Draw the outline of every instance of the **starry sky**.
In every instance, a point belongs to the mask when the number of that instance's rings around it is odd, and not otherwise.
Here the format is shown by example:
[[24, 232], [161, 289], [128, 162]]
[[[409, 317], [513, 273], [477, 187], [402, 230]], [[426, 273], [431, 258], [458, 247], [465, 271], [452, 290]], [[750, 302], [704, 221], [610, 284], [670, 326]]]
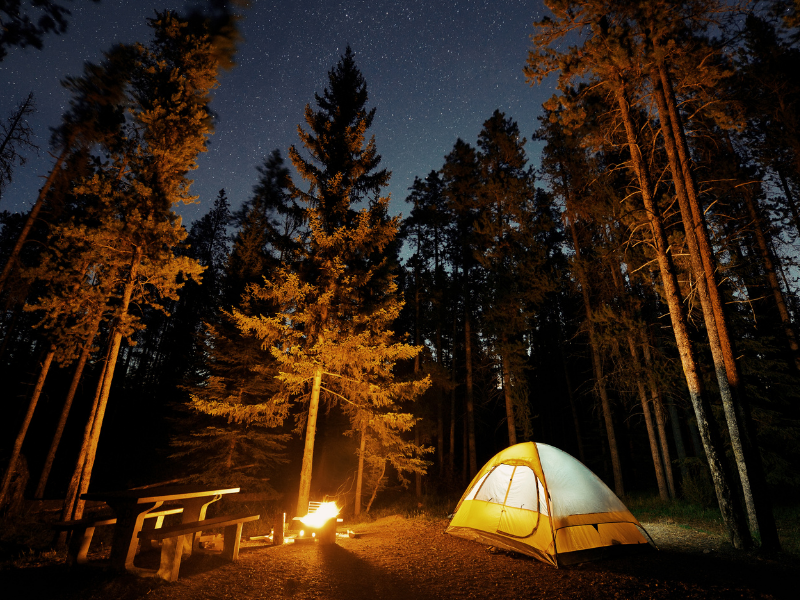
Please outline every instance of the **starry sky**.
[[[483, 123], [497, 108], [518, 122], [522, 134], [530, 140], [542, 102], [554, 92], [551, 86], [530, 87], [522, 74], [533, 21], [545, 15], [541, 0], [400, 0], [295, 0], [291, 1], [253, 0], [240, 25], [244, 37], [233, 70], [222, 74], [212, 105], [218, 121], [207, 152], [199, 158], [192, 193], [199, 195], [199, 203], [179, 209], [187, 225], [207, 211], [220, 189], [224, 188], [234, 209], [250, 196], [257, 179], [256, 168], [275, 147], [286, 157], [290, 144], [298, 145], [297, 126], [302, 122], [304, 108], [327, 84], [327, 75], [349, 43], [368, 85], [368, 106], [378, 109], [371, 130], [385, 167], [393, 172], [389, 188], [392, 213], [409, 213], [404, 201], [414, 177], [439, 168], [458, 137], [474, 145]], [[156, 10], [185, 8], [183, 1], [103, 0], [98, 4], [77, 0], [65, 3], [72, 14], [66, 35], [45, 37], [44, 50], [12, 48], [0, 67], [0, 116], [5, 117], [31, 90], [35, 94], [38, 112], [29, 120], [41, 151], [28, 154], [28, 164], [15, 170], [14, 179], [0, 201], [0, 210], [28, 210], [53, 161], [48, 152], [49, 128], [57, 125], [69, 99], [59, 82], [68, 75], [80, 75], [84, 61], [97, 62], [114, 43], [150, 40], [146, 20]], [[535, 166], [538, 153], [537, 144], [528, 142], [527, 150]]]

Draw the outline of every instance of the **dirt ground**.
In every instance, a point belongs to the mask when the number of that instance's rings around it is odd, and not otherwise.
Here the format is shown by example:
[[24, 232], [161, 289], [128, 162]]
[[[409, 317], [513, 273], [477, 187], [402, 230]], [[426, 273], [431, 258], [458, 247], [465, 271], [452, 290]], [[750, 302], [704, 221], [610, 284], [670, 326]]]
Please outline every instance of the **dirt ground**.
[[[260, 541], [243, 542], [238, 563], [228, 563], [213, 555], [194, 555], [181, 566], [179, 581], [172, 583], [112, 573], [103, 568], [102, 554], [90, 554], [91, 565], [71, 569], [63, 564], [31, 561], [0, 572], [0, 596], [11, 599], [86, 600], [96, 599], [145, 600], [316, 598], [336, 600], [381, 599], [459, 599], [482, 598], [500, 599], [675, 598], [797, 598], [796, 582], [800, 563], [790, 558], [766, 559], [738, 552], [717, 536], [667, 523], [643, 523], [658, 545], [660, 550], [645, 550], [620, 557], [558, 569], [522, 555], [496, 551], [480, 544], [443, 534], [448, 521], [422, 518], [410, 519], [392, 516], [354, 527], [359, 538], [338, 538], [335, 547], [293, 543], [273, 548]], [[158, 563], [158, 553], [139, 557], [139, 561]]]

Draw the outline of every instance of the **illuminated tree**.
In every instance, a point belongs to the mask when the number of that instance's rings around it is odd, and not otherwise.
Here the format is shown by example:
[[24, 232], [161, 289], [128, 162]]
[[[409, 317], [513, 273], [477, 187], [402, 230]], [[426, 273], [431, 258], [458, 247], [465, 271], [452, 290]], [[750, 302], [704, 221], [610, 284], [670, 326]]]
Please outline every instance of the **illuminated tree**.
[[[402, 307], [386, 253], [397, 233], [398, 219], [386, 216], [388, 198], [378, 196], [390, 176], [386, 170], [377, 170], [380, 160], [373, 140], [364, 140], [376, 110], [366, 111], [367, 88], [349, 47], [328, 75], [328, 84], [322, 96], [315, 95], [318, 111], [306, 106], [307, 132], [300, 127], [299, 136], [311, 158], [304, 158], [294, 146], [290, 150], [291, 161], [310, 186], [306, 192], [293, 185], [293, 192], [306, 203], [305, 219], [310, 232], [298, 263], [284, 267], [249, 289], [250, 299], [275, 304], [275, 314], [249, 315], [235, 308], [233, 315], [241, 330], [262, 340], [278, 364], [279, 391], [274, 397], [275, 404], [286, 405], [295, 400], [308, 401], [308, 411], [301, 416], [297, 427], [305, 429], [305, 443], [297, 511], [302, 514], [308, 502], [319, 399], [341, 406], [358, 429], [366, 413], [394, 414], [391, 424], [397, 435], [413, 422], [413, 417], [397, 412], [395, 407], [419, 394], [428, 386], [428, 381], [397, 382], [392, 370], [397, 361], [412, 358], [418, 350], [395, 340], [390, 327]], [[353, 208], [364, 201], [368, 205], [360, 210]]]
[[17, 263], [24, 246], [43, 208], [49, 199], [58, 205], [60, 198], [51, 198], [50, 191], [72, 185], [71, 161], [77, 156], [84, 155], [96, 144], [112, 146], [122, 136], [120, 129], [124, 121], [124, 108], [126, 87], [129, 83], [134, 52], [131, 46], [117, 45], [105, 54], [105, 60], [99, 65], [88, 63], [84, 68], [84, 74], [80, 77], [66, 79], [63, 84], [71, 93], [70, 108], [62, 118], [62, 124], [52, 133], [51, 146], [56, 159], [30, 211], [0, 274], [0, 290], [5, 289], [6, 283]]
[[[600, 88], [615, 105], [631, 156], [630, 167], [649, 220], [659, 269], [686, 378], [715, 485], [720, 506], [734, 545], [746, 548], [750, 543], [749, 532], [742, 528], [737, 496], [732, 493], [731, 482], [719, 453], [719, 442], [714, 439], [714, 426], [702, 387], [681, 301], [679, 288], [656, 192], [657, 183], [642, 150], [646, 142], [641, 139], [636, 121], [636, 101], [643, 85], [653, 84], [657, 97], [665, 93], [670, 96], [668, 68], [664, 61], [665, 51], [660, 45], [667, 38], [674, 56], [682, 56], [674, 42], [675, 36], [690, 30], [686, 23], [700, 14], [690, 11], [674, 11], [663, 5], [624, 4], [612, 6], [599, 2], [555, 2], [549, 3], [557, 19], [545, 19], [537, 23], [525, 72], [530, 81], [537, 82], [551, 72], [558, 71], [560, 88], [565, 93], [575, 79], [592, 77], [590, 89]], [[733, 409], [730, 382], [737, 380], [720, 332], [725, 330], [724, 319], [713, 307], [717, 304], [709, 294], [716, 285], [707, 247], [703, 249], [704, 224], [698, 207], [682, 190], [688, 184], [687, 161], [678, 168], [668, 148], [673, 179], [679, 200], [691, 265], [700, 298], [731, 439], [733, 444], [746, 497], [750, 489], [748, 482], [739, 429]], [[574, 30], [582, 30], [587, 36], [581, 45], [563, 51], [556, 48], [558, 41]], [[666, 137], [679, 134], [679, 121], [671, 111], [668, 119], [660, 110], [662, 121], [661, 133]], [[719, 71], [703, 70], [704, 75], [716, 82]], [[651, 60], [647, 65], [642, 64], [642, 59]]]
[[190, 461], [194, 479], [219, 483], [226, 481], [226, 470], [219, 465], [227, 465], [244, 487], [274, 492], [266, 482], [268, 469], [286, 460], [281, 451], [289, 435], [274, 432], [283, 426], [288, 406], [272, 400], [278, 390], [276, 362], [258, 340], [239, 331], [226, 308], [235, 303], [240, 310], [250, 315], [274, 312], [274, 304], [241, 297], [246, 287], [259, 282], [283, 263], [290, 264], [295, 234], [302, 218], [287, 190], [289, 177], [280, 154], [276, 149], [259, 169], [260, 177], [253, 195], [235, 216], [238, 226], [230, 256], [214, 262], [224, 268], [224, 281], [220, 281], [221, 295], [212, 305], [212, 314], [206, 316], [199, 336], [202, 341], [202, 355], [206, 358], [195, 366], [199, 372], [191, 375], [196, 381], [184, 387], [191, 394], [190, 415], [180, 423], [181, 434], [173, 437], [174, 459]]
[[[137, 45], [135, 67], [131, 73], [131, 84], [128, 95], [130, 124], [125, 131], [125, 137], [106, 149], [105, 160], [93, 176], [76, 187], [76, 192], [96, 200], [98, 235], [104, 236], [104, 263], [117, 285], [113, 300], [114, 316], [105, 369], [100, 379], [93, 422], [87, 424], [81, 456], [76, 465], [65, 506], [65, 514], [70, 512], [69, 505], [77, 494], [76, 485], [79, 480], [81, 492], [87, 490], [122, 337], [131, 334], [139, 319], [129, 311], [132, 303], [143, 302], [159, 307], [161, 298], [177, 299], [177, 290], [182, 283], [181, 277], [196, 277], [203, 270], [196, 260], [175, 254], [174, 250], [187, 236], [173, 207], [179, 202], [193, 202], [186, 173], [195, 168], [196, 155], [204, 150], [211, 127], [208, 106], [210, 90], [216, 86], [217, 64], [213, 47], [207, 35], [195, 35], [189, 32], [185, 23], [168, 11], [149, 21], [155, 36], [150, 47]], [[82, 503], [78, 502], [74, 513], [81, 514]]]

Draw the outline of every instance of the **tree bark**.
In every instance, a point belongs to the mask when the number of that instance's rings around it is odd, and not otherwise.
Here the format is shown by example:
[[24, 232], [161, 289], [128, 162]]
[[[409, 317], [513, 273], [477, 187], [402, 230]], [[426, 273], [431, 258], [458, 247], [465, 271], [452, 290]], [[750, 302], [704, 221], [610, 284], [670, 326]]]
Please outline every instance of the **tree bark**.
[[372, 504], [376, 496], [385, 473], [386, 465], [386, 461], [383, 461], [381, 473], [377, 480], [374, 490], [365, 510], [364, 512], [368, 514]]
[[474, 407], [473, 384], [471, 320], [471, 316], [469, 312], [469, 304], [465, 299], [465, 351], [466, 373], [466, 417], [468, 441], [469, 475], [470, 479], [476, 475], [478, 470], [477, 464]]
[[[661, 448], [661, 455], [663, 460], [666, 479], [670, 498], [675, 499], [677, 495], [674, 479], [669, 446], [666, 435], [666, 415], [658, 388], [653, 370], [653, 363], [650, 351], [650, 347], [646, 339], [642, 345], [645, 359], [645, 364], [647, 371], [649, 388], [651, 400], [656, 418], [656, 424], [659, 436]], [[678, 436], [681, 432], [678, 428]]]
[[[92, 473], [103, 422], [123, 335], [120, 322], [114, 328], [110, 343], [109, 354], [97, 408], [81, 477], [80, 493], [76, 502], [75, 519], [81, 519], [84, 503], [80, 496], [88, 491]], [[142, 248], [136, 247], [133, 251], [131, 262], [121, 300], [119, 311], [119, 321], [124, 320], [127, 315], [130, 304], [138, 278], [138, 273], [143, 253]]]
[[507, 426], [509, 438], [509, 445], [511, 446], [517, 444], [516, 425], [514, 413], [513, 399], [511, 394], [510, 379], [507, 366], [507, 361], [501, 357], [504, 396], [506, 412]]
[[[676, 447], [676, 451], [680, 465], [682, 480], [686, 478], [688, 474], [687, 468], [685, 463], [687, 455], [686, 454], [685, 447], [678, 417], [678, 412], [674, 404], [670, 403], [668, 407], [673, 438]], [[677, 494], [677, 487], [676, 489], [676, 496]]]
[[659, 446], [651, 412], [649, 407], [648, 398], [643, 379], [641, 363], [636, 348], [636, 344], [632, 334], [629, 331], [626, 337], [633, 364], [638, 395], [643, 412], [653, 462], [660, 496], [663, 501], [668, 501], [670, 498], [670, 493], [662, 464]]
[[29, 427], [46, 379], [50, 367], [56, 351], [56, 346], [52, 343], [44, 358], [40, 368], [40, 372], [30, 399], [26, 413], [15, 440], [9, 462], [0, 487], [0, 508], [6, 504], [9, 487], [15, 471], [20, 453]]
[[361, 501], [363, 481], [364, 459], [365, 455], [367, 428], [367, 421], [365, 418], [362, 423], [358, 465], [354, 503], [354, 516], [359, 516], [361, 511]]
[[606, 435], [611, 460], [615, 491], [618, 496], [624, 496], [624, 485], [618, 448], [609, 399], [607, 393], [603, 372], [601, 356], [596, 337], [588, 279], [581, 261], [581, 254], [582, 250], [577, 231], [577, 219], [565, 172], [562, 165], [561, 172], [566, 197], [567, 213], [573, 220], [570, 230], [574, 248], [576, 272], [583, 299], [590, 345], [596, 392], [600, 398]]
[[579, 416], [577, 410], [565, 355], [562, 344], [560, 342], [558, 346], [564, 373], [566, 387], [572, 415], [578, 450], [580, 461], [585, 464], [586, 461], [583, 444]]
[[[61, 520], [65, 521], [75, 519], [75, 514], [86, 455], [88, 451], [91, 435], [105, 377], [108, 368], [111, 345], [109, 342], [107, 349], [89, 416], [85, 427], [81, 446], [70, 481], [62, 509]], [[66, 539], [66, 532], [56, 535], [56, 546], [62, 547]]]
[[760, 536], [762, 549], [776, 550], [780, 548], [777, 530], [769, 501], [764, 472], [757, 446], [753, 424], [749, 414], [746, 394], [740, 377], [722, 301], [715, 278], [715, 258], [711, 247], [703, 213], [698, 198], [685, 135], [667, 68], [662, 58], [658, 63], [658, 73], [652, 74], [657, 105], [663, 123], [667, 124], [662, 130], [686, 232], [692, 266], [695, 271], [709, 339], [731, 443], [740, 477], [751, 530]]
[[717, 448], [721, 448], [713, 421], [709, 418], [710, 412], [707, 401], [702, 392], [702, 386], [689, 336], [679, 292], [677, 280], [668, 251], [668, 244], [661, 217], [651, 191], [650, 174], [642, 157], [622, 81], [613, 81], [613, 88], [627, 136], [633, 172], [637, 178], [644, 206], [650, 222], [657, 259], [679, 353], [696, 418], [698, 428], [706, 454], [721, 512], [732, 543], [737, 548], [749, 548], [752, 544], [752, 539], [745, 525], [742, 512]]
[[753, 225], [753, 229], [763, 268], [769, 283], [775, 305], [780, 318], [786, 340], [790, 349], [795, 369], [800, 372], [800, 344], [798, 344], [798, 337], [791, 322], [791, 317], [788, 310], [768, 245], [762, 220], [752, 196], [752, 192], [749, 188], [745, 188], [742, 193], [749, 216]]
[[317, 417], [318, 413], [322, 374], [322, 370], [318, 369], [314, 376], [311, 397], [309, 402], [309, 406], [304, 449], [301, 471], [301, 475], [298, 499], [296, 510], [297, 516], [303, 516], [307, 513], [310, 491]]
[[90, 329], [76, 367], [59, 419], [36, 489], [35, 498], [41, 499], [44, 495], [45, 489], [54, 460], [71, 408], [86, 363], [91, 353], [91, 349], [102, 319], [101, 312]]

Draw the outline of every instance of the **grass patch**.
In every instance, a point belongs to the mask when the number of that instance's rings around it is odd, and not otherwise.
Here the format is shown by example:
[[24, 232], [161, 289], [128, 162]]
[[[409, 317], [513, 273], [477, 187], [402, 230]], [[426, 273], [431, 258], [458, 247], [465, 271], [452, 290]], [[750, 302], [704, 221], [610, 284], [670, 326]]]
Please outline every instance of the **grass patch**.
[[624, 498], [624, 502], [631, 512], [641, 521], [648, 521], [674, 523], [689, 528], [717, 534], [725, 535], [725, 530], [721, 515], [717, 508], [706, 507], [681, 499], [665, 502], [657, 496], [645, 495], [631, 495]]
[[780, 541], [783, 551], [790, 554], [796, 558], [800, 558], [800, 506], [796, 505], [779, 505], [774, 508], [774, 514], [776, 521]]
[[[676, 523], [680, 527], [726, 536], [727, 534], [719, 510], [715, 507], [706, 507], [681, 499], [665, 502], [657, 496], [645, 495], [631, 495], [624, 498], [625, 504], [640, 521]], [[774, 513], [782, 551], [800, 559], [800, 506], [793, 504], [774, 506]]]

